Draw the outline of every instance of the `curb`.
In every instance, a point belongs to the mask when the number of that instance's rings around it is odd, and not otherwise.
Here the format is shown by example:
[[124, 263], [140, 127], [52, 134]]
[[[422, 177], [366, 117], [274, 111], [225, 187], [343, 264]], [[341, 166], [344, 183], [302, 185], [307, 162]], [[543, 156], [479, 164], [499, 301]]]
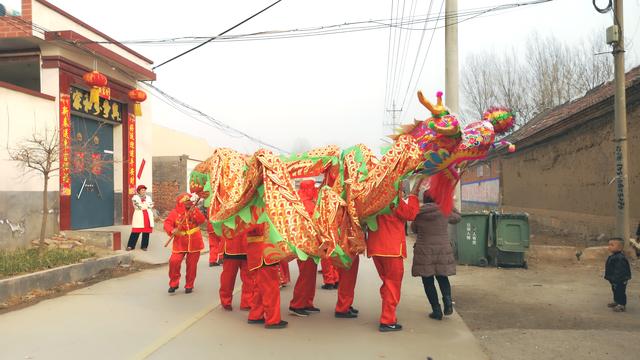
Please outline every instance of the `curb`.
[[133, 257], [129, 254], [118, 254], [90, 261], [60, 267], [0, 280], [0, 302], [3, 302], [11, 298], [25, 295], [34, 290], [46, 290], [67, 283], [85, 280], [105, 269], [113, 268], [121, 264], [130, 264]]

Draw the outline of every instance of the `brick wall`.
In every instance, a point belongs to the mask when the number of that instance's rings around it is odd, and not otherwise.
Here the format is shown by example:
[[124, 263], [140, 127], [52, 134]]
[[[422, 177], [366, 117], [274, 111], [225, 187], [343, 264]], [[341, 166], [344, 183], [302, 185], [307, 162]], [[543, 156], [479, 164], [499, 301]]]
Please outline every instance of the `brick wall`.
[[187, 166], [188, 156], [184, 155], [182, 156], [171, 156], [153, 157], [153, 200], [156, 208], [163, 218], [174, 208], [177, 195], [181, 192], [187, 191]]
[[32, 19], [32, 0], [23, 0], [22, 3], [21, 16], [17, 17], [8, 16], [0, 17], [0, 38], [5, 38], [28, 37], [32, 36], [32, 28], [30, 23]]

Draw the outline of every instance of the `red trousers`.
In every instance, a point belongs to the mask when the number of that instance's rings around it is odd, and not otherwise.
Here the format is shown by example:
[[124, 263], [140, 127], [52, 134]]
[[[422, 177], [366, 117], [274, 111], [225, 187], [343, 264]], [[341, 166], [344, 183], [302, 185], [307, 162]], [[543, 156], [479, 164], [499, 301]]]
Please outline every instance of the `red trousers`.
[[277, 324], [281, 321], [280, 304], [279, 273], [279, 265], [267, 266], [264, 265], [251, 272], [255, 273], [255, 283], [251, 311], [249, 312], [248, 319], [253, 320], [265, 319], [265, 325]]
[[[335, 311], [343, 313], [348, 311], [352, 305], [354, 300], [354, 295], [359, 265], [359, 255], [356, 255], [353, 259], [351, 268], [347, 269], [334, 267], [339, 273], [340, 281], [338, 287], [338, 299], [336, 305]], [[324, 271], [324, 264], [323, 269]]]
[[290, 303], [290, 307], [296, 309], [302, 309], [312, 307], [314, 307], [313, 302], [315, 294], [317, 265], [311, 258], [305, 261], [297, 260], [299, 271], [299, 275], [295, 284], [292, 299]]
[[380, 293], [382, 300], [382, 311], [380, 319], [380, 324], [391, 325], [397, 323], [396, 312], [396, 308], [400, 300], [401, 292], [401, 286], [404, 270], [403, 261], [403, 257], [386, 257], [372, 256], [373, 260], [379, 275], [383, 283], [380, 289]]
[[330, 259], [322, 259], [321, 261], [323, 280], [323, 284], [334, 284], [339, 282], [339, 273], [336, 266], [335, 268], [332, 263]]
[[223, 252], [223, 248], [221, 243], [217, 237], [209, 236], [209, 263], [217, 262], [221, 259]]
[[200, 257], [200, 251], [196, 252], [177, 252], [172, 254], [169, 260], [169, 276], [170, 278], [169, 287], [178, 287], [179, 285], [181, 275], [180, 271], [182, 262], [186, 254], [186, 281], [185, 288], [189, 289], [194, 287], [194, 283], [197, 271], [197, 264]]
[[279, 266], [279, 284], [281, 285], [285, 285], [290, 283], [290, 275], [289, 266], [288, 262], [284, 261], [280, 261]]
[[238, 271], [240, 269], [240, 277], [242, 282], [242, 286], [240, 306], [241, 309], [247, 309], [251, 307], [251, 301], [253, 294], [254, 281], [252, 275], [249, 273], [246, 260], [240, 259], [228, 258], [224, 259], [222, 271], [220, 277], [220, 288], [219, 292], [221, 304], [224, 306], [231, 306], [232, 302], [233, 292]]

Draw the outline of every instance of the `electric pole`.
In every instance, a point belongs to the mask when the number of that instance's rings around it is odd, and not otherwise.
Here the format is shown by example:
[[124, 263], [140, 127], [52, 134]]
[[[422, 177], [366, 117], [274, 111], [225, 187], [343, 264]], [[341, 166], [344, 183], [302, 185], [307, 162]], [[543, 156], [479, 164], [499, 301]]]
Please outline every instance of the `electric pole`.
[[396, 106], [395, 99], [392, 104], [392, 108], [391, 109], [387, 109], [386, 112], [391, 113], [391, 122], [388, 121], [384, 122], [384, 125], [390, 127], [391, 129], [391, 134], [393, 134], [396, 128], [399, 124], [398, 122], [397, 115], [398, 113], [402, 112], [402, 109], [397, 109]]
[[629, 213], [628, 164], [627, 135], [626, 106], [625, 81], [624, 51], [623, 0], [614, 0], [614, 26], [608, 29], [607, 39], [613, 46], [615, 85], [614, 113], [615, 117], [614, 133], [616, 186], [616, 236], [624, 239], [627, 249], [629, 249]]
[[[445, 98], [445, 103], [451, 113], [459, 113], [459, 77], [458, 54], [458, 26], [457, 28], [458, 19], [457, 15], [458, 9], [458, 0], [446, 0], [445, 7], [445, 90], [444, 94]], [[461, 184], [458, 182], [454, 193], [456, 197], [455, 205], [460, 211], [461, 207]]]

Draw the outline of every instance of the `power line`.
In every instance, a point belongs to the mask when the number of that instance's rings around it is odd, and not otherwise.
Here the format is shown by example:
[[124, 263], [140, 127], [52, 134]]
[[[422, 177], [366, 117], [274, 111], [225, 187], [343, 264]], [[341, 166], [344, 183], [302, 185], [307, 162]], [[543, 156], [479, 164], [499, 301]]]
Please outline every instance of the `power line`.
[[219, 36], [221, 36], [229, 32], [262, 13], [282, 1], [283, 0], [278, 0], [273, 3], [265, 8], [245, 19], [239, 23], [224, 31], [217, 36], [212, 37], [206, 41], [192, 48], [177, 55], [170, 59], [165, 61], [157, 66], [153, 67], [153, 71], [154, 70], [185, 55], [203, 46], [217, 38]]
[[[177, 99], [151, 84], [143, 82], [139, 82], [136, 78], [119, 68], [119, 66], [106, 59], [102, 60], [124, 76], [135, 82], [142, 84], [152, 89], [166, 99], [159, 99], [168, 105], [188, 116], [202, 123], [204, 122], [191, 114], [180, 109], [180, 106], [197, 114], [207, 120], [204, 124], [212, 126], [224, 132], [228, 135], [236, 137], [244, 137], [254, 142], [271, 148], [287, 154], [291, 152], [265, 142], [242, 131], [234, 128], [197, 109], [196, 108]], [[77, 43], [63, 39], [57, 39], [80, 50], [94, 57], [96, 56], [93, 52], [82, 47]], [[21, 22], [32, 27], [34, 30], [43, 34], [50, 31], [31, 22], [15, 17]]]
[[[435, 34], [435, 30], [433, 30], [429, 43], [426, 50], [422, 65], [421, 65], [419, 73], [416, 79], [416, 82], [412, 92], [415, 93], [422, 74], [422, 72], [426, 63], [431, 45]], [[403, 101], [403, 109], [403, 113], [401, 113], [401, 118], [405, 110], [404, 105], [408, 94], [408, 90], [405, 94]], [[439, 14], [441, 13], [444, 6], [445, 0], [442, 0], [441, 5], [439, 10]]]
[[[394, 90], [394, 94], [397, 94], [399, 92], [404, 78], [405, 80], [405, 68], [406, 62], [409, 46], [413, 32], [408, 30], [408, 34], [405, 37], [401, 58], [400, 66], [399, 70], [400, 76], [398, 81]], [[415, 12], [416, 6], [416, 1], [412, 0], [410, 8], [410, 17], [412, 17]]]
[[[389, 82], [390, 78], [390, 68], [391, 46], [391, 40], [392, 28], [390, 23], [389, 28], [389, 34], [387, 52], [386, 78], [385, 87], [385, 95], [384, 102], [385, 106], [386, 106], [389, 94], [388, 91]], [[393, 14], [393, 0], [391, 2], [391, 7], [390, 18], [392, 18]]]
[[[390, 90], [391, 90], [391, 99], [394, 99], [395, 93], [394, 95], [395, 85], [397, 81], [398, 63], [400, 52], [400, 44], [402, 40], [402, 26], [396, 26], [395, 28], [397, 36], [397, 40], [395, 42], [396, 48], [394, 51], [394, 60], [393, 65], [394, 63], [393, 79]], [[404, 17], [404, 12], [405, 8], [406, 0], [403, 0], [402, 10], [402, 14], [401, 18]]]
[[[457, 24], [491, 12], [501, 11], [524, 6], [549, 2], [555, 0], [539, 0], [523, 3], [514, 3], [495, 6], [469, 9], [449, 14], [440, 15], [436, 17], [426, 17], [422, 15], [410, 18], [397, 18], [392, 16], [388, 19], [383, 19], [349, 22], [315, 27], [265, 31], [235, 35], [216, 36], [214, 40], [220, 42], [252, 41], [282, 39], [328, 35], [375, 30], [390, 28], [400, 28], [404, 30], [422, 31], [423, 28], [406, 27], [425, 23], [439, 21], [452, 17], [463, 18]], [[200, 43], [204, 40], [210, 39], [212, 36], [192, 36], [188, 37], [176, 37], [161, 39], [131, 40], [117, 41], [121, 44], [148, 45], [167, 45]], [[95, 43], [99, 44], [114, 43], [113, 41], [78, 41], [78, 43]], [[445, 26], [426, 28], [430, 30], [444, 28]]]

